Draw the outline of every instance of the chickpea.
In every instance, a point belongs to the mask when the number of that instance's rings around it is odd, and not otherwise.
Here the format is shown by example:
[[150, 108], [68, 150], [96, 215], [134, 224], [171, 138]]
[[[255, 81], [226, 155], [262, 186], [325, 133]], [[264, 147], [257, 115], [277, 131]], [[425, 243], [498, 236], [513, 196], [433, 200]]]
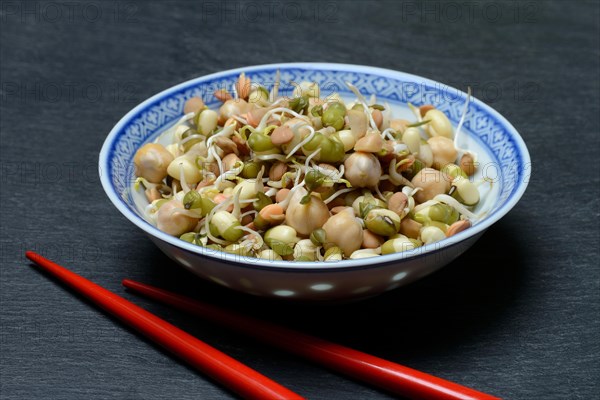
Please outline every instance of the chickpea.
[[350, 208], [346, 208], [345, 210], [329, 218], [322, 227], [326, 233], [327, 241], [332, 245], [337, 245], [342, 251], [348, 257], [355, 251], [361, 248], [363, 240], [363, 230], [359, 222], [355, 219], [353, 210]]
[[452, 140], [446, 137], [442, 136], [434, 136], [427, 141], [431, 149], [433, 157], [433, 166], [437, 169], [441, 169], [448, 164], [454, 163], [458, 154], [456, 149]]
[[136, 153], [134, 157], [135, 172], [136, 176], [141, 177], [153, 183], [160, 183], [167, 175], [167, 171], [168, 167], [174, 158], [172, 154], [160, 144], [149, 143], [140, 148]]
[[372, 153], [354, 152], [348, 157], [344, 163], [346, 179], [350, 182], [353, 187], [372, 187], [378, 184], [382, 173], [380, 162]]
[[430, 200], [438, 194], [444, 194], [448, 192], [450, 188], [450, 182], [441, 172], [432, 168], [424, 168], [415, 175], [411, 181], [414, 186], [422, 189], [414, 195], [415, 200], [420, 203]]
[[185, 210], [183, 205], [180, 201], [173, 199], [168, 201], [159, 208], [157, 215], [157, 228], [173, 236], [179, 236], [194, 229], [197, 224], [199, 219], [188, 216], [176, 211], [178, 209]]
[[303, 189], [295, 191], [286, 211], [285, 218], [285, 223], [295, 229], [300, 235], [308, 235], [314, 230], [322, 227], [330, 217], [330, 213], [326, 204], [319, 198], [315, 196], [311, 196], [310, 200], [305, 204], [301, 204], [301, 199], [309, 193]]

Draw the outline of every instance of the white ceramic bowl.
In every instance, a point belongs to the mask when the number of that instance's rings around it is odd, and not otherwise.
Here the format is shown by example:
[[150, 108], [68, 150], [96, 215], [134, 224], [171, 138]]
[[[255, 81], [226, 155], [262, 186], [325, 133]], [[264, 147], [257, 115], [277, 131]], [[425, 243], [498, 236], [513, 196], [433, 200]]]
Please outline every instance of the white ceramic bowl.
[[211, 94], [218, 88], [230, 88], [242, 71], [254, 81], [270, 87], [275, 80], [276, 71], [281, 70], [281, 94], [291, 94], [295, 84], [305, 81], [318, 81], [321, 85], [321, 97], [338, 91], [343, 97], [354, 98], [344, 82], [351, 82], [366, 95], [376, 94], [378, 104], [386, 103], [394, 109], [394, 116], [414, 118], [406, 106], [407, 101], [417, 105], [432, 104], [446, 113], [456, 128], [467, 94], [447, 86], [421, 77], [390, 70], [356, 65], [313, 63], [291, 63], [255, 66], [220, 72], [188, 81], [168, 89], [148, 99], [133, 109], [118, 122], [108, 136], [100, 152], [99, 169], [102, 184], [109, 198], [124, 216], [145, 232], [162, 251], [179, 264], [201, 277], [232, 289], [260, 296], [306, 300], [344, 300], [372, 296], [422, 278], [447, 264], [469, 248], [489, 226], [505, 215], [518, 201], [525, 191], [531, 171], [531, 163], [527, 148], [513, 126], [495, 110], [475, 99], [470, 104], [464, 127], [467, 138], [461, 145], [479, 153], [480, 164], [478, 180], [484, 175], [495, 182], [485, 193], [476, 211], [487, 214], [471, 228], [445, 240], [407, 252], [370, 258], [332, 262], [301, 262], [273, 261], [242, 257], [197, 246], [163, 233], [145, 220], [141, 211], [146, 203], [143, 195], [134, 191], [133, 157], [137, 149], [157, 136], [181, 117], [184, 102], [192, 96], [201, 96], [209, 107], [216, 108], [220, 104]]

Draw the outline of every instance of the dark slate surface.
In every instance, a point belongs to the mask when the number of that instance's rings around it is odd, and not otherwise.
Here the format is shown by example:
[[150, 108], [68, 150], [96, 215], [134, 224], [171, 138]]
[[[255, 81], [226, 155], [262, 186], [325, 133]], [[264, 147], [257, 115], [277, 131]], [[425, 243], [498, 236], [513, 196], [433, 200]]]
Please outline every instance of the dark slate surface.
[[[518, 2], [352, 1], [242, 3], [151, 1], [92, 1], [80, 3], [3, 1], [0, 5], [1, 85], [1, 165], [0, 398], [5, 399], [197, 399], [229, 399], [233, 395], [109, 318], [30, 267], [23, 254], [27, 248], [38, 251], [161, 316], [310, 399], [390, 398], [387, 394], [229, 332], [125, 292], [118, 283], [125, 277], [135, 278], [288, 325], [475, 388], [511, 399], [591, 399], [600, 396], [599, 325], [599, 97], [599, 3], [591, 1]], [[527, 193], [511, 213], [489, 230], [473, 249], [438, 273], [409, 287], [357, 304], [318, 307], [261, 300], [236, 294], [193, 278], [162, 255], [145, 236], [115, 210], [102, 191], [96, 172], [98, 151], [112, 125], [138, 102], [172, 85], [197, 76], [244, 65], [305, 60], [365, 64], [411, 72], [465, 89], [470, 84], [476, 95], [506, 116], [520, 131], [531, 152], [534, 172]]]

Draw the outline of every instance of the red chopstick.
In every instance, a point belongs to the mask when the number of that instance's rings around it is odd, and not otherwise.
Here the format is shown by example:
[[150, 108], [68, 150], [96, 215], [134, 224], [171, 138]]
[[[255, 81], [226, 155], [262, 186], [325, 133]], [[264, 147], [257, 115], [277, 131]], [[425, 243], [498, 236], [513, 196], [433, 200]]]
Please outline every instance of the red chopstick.
[[286, 328], [201, 302], [155, 287], [131, 280], [125, 279], [122, 283], [127, 288], [161, 302], [236, 330], [261, 341], [323, 365], [331, 369], [358, 379], [396, 394], [416, 399], [425, 399], [464, 400], [468, 399], [489, 400], [499, 398], [445, 380], [359, 351]]
[[25, 256], [46, 271], [82, 295], [107, 312], [187, 362], [196, 368], [241, 396], [248, 399], [302, 399], [302, 397], [234, 359], [145, 310], [94, 283], [39, 255], [34, 252], [28, 251]]

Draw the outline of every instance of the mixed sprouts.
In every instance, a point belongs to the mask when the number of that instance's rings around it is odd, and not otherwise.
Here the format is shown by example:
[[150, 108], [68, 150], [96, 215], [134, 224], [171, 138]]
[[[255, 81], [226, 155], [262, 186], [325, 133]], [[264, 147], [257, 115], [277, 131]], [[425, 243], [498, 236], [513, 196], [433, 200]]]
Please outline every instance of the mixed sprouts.
[[[476, 171], [476, 155], [458, 147], [457, 142], [468, 105], [468, 98], [456, 132], [444, 113], [430, 105], [416, 107], [409, 104], [416, 120], [394, 119], [389, 106], [377, 104], [374, 95], [369, 101], [349, 82], [348, 87], [357, 96], [355, 101], [345, 102], [336, 94], [322, 100], [317, 83], [304, 82], [297, 86], [291, 98], [277, 96], [278, 82], [271, 91], [253, 83], [242, 72], [231, 93], [221, 89], [213, 94], [222, 104], [218, 111], [209, 109], [199, 97], [190, 98], [185, 104], [183, 117], [155, 141], [140, 148], [134, 156], [137, 189], [142, 185], [149, 203], [145, 211], [148, 219], [164, 232], [196, 245], [245, 256], [274, 260], [329, 261], [370, 257], [406, 251], [441, 240], [469, 228], [479, 217], [472, 209], [480, 200], [478, 185], [470, 178]], [[159, 141], [171, 143], [163, 146]]]

